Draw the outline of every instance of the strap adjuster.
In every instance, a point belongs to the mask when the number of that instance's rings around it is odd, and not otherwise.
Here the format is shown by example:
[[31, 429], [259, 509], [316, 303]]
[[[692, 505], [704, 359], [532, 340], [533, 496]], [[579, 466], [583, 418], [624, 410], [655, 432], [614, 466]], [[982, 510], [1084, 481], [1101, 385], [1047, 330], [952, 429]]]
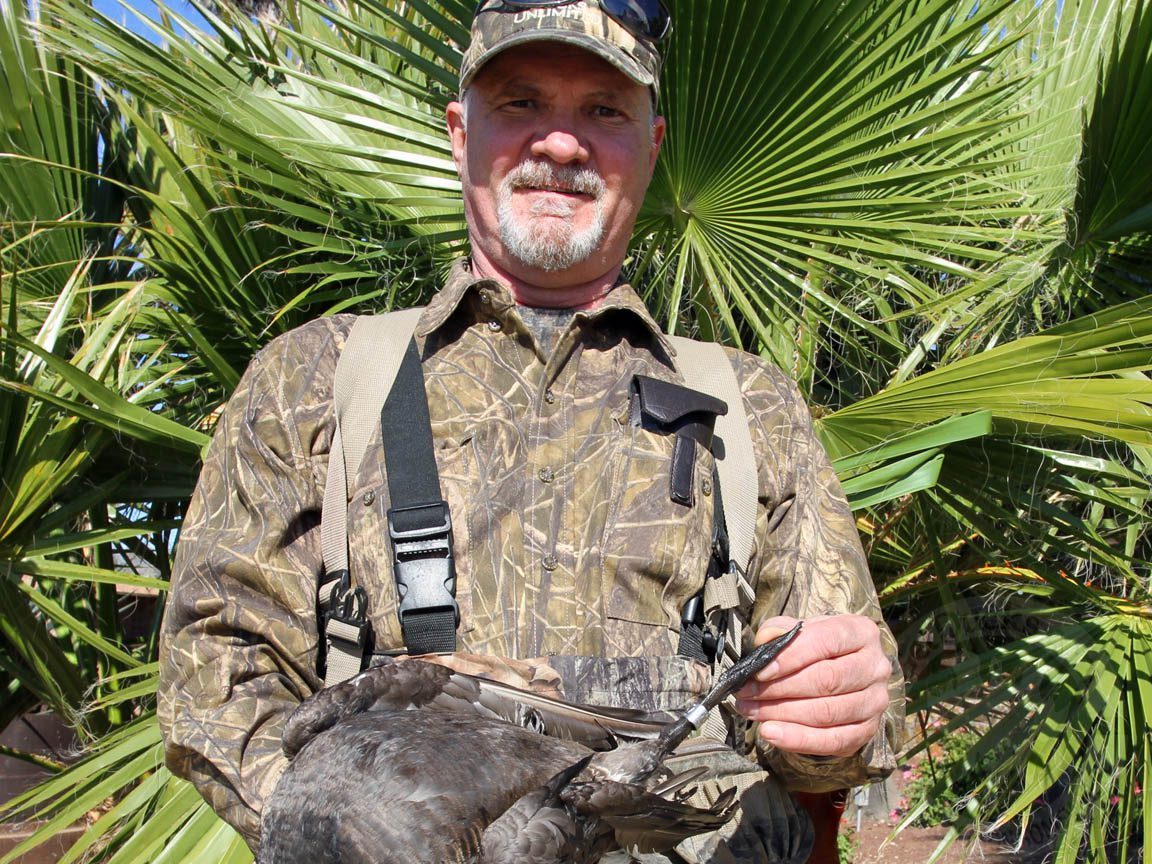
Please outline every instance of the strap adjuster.
[[351, 586], [350, 574], [346, 569], [337, 572], [336, 586], [331, 589], [324, 613], [324, 624], [323, 631], [325, 639], [324, 672], [327, 673], [327, 667], [336, 662], [348, 667], [349, 675], [361, 670], [372, 651], [373, 637], [372, 627], [367, 615], [367, 594], [361, 586]]
[[459, 609], [455, 597], [456, 578], [452, 545], [451, 520], [447, 503], [441, 502], [390, 509], [387, 514], [388, 528], [393, 550], [393, 567], [399, 601], [399, 615], [402, 621], [411, 613], [451, 609], [455, 624], [459, 624]]

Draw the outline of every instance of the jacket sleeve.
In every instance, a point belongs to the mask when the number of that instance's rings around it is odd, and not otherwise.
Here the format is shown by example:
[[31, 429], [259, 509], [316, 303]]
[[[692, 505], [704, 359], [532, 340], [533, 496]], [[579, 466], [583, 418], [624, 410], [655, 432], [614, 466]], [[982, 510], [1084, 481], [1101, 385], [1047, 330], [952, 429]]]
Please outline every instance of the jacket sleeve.
[[324, 386], [329, 394], [332, 368], [316, 359], [329, 335], [314, 328], [295, 339], [280, 337], [255, 357], [221, 417], [181, 532], [162, 632], [158, 710], [170, 770], [194, 783], [213, 809], [238, 830], [254, 850], [258, 844], [261, 811], [288, 762], [281, 751], [281, 731], [288, 714], [320, 685], [315, 669], [317, 644], [316, 588], [321, 569], [319, 525], [325, 459], [314, 458], [326, 453]]
[[810, 411], [793, 383], [776, 369], [757, 362], [743, 379], [758, 462], [760, 496], [755, 554], [750, 570], [757, 578], [752, 623], [755, 627], [767, 618], [781, 614], [797, 618], [842, 614], [861, 614], [878, 622], [884, 647], [894, 668], [889, 684], [889, 706], [876, 736], [858, 755], [848, 758], [814, 757], [780, 751], [757, 740], [761, 760], [793, 789], [816, 792], [859, 785], [885, 777], [896, 767], [895, 755], [902, 743], [904, 715], [904, 683], [898, 660], [896, 641], [883, 619], [856, 525], [837, 477], [813, 429]]

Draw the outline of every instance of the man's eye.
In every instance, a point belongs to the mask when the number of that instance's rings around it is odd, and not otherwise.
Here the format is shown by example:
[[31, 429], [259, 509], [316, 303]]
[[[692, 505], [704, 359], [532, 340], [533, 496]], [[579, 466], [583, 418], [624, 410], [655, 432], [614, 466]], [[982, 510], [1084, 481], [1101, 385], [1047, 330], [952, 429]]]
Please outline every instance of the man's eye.
[[502, 107], [507, 110], [518, 111], [523, 111], [530, 110], [535, 107], [535, 101], [531, 99], [516, 99], [505, 102]]
[[606, 119], [614, 119], [621, 118], [625, 115], [620, 110], [610, 106], [601, 105], [593, 107], [592, 111], [593, 115], [599, 118]]

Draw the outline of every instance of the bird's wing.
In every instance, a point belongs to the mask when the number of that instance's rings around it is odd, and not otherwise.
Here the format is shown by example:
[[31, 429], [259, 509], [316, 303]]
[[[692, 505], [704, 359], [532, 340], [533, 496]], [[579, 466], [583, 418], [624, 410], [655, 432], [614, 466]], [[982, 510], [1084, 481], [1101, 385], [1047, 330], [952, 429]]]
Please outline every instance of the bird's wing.
[[[482, 833], [521, 798], [544, 786], [557, 772], [592, 755], [590, 750], [572, 742], [554, 739], [495, 720], [458, 713], [379, 710], [363, 712], [314, 737], [289, 764], [264, 812], [265, 825], [277, 835], [266, 838], [268, 851], [263, 860], [277, 864], [407, 864], [414, 861], [472, 861], [480, 849]], [[335, 857], [324, 858], [327, 849], [336, 849]]]
[[647, 712], [629, 709], [592, 706], [553, 698], [486, 679], [472, 679], [478, 683], [480, 704], [501, 718], [520, 725], [536, 724], [537, 730], [549, 736], [575, 741], [591, 748], [600, 750], [613, 748], [622, 740], [646, 740], [656, 738], [671, 715], [661, 712]]
[[368, 711], [405, 710], [427, 706], [442, 693], [454, 674], [448, 668], [424, 663], [406, 663], [373, 667], [339, 684], [320, 690], [300, 704], [286, 723], [282, 738], [282, 749], [291, 758], [313, 738], [345, 720]]
[[558, 772], [543, 786], [524, 795], [488, 826], [482, 835], [480, 864], [552, 864], [556, 861], [572, 861], [582, 845], [583, 828], [562, 801], [559, 793], [588, 765], [589, 755]]
[[284, 752], [291, 757], [318, 734], [354, 716], [371, 711], [424, 709], [449, 711], [502, 720], [554, 737], [574, 741], [594, 749], [611, 749], [621, 740], [644, 740], [656, 737], [671, 715], [660, 712], [652, 713], [620, 708], [601, 708], [557, 699], [497, 681], [471, 676], [434, 663], [406, 662], [373, 667], [344, 682], [322, 690], [305, 700], [290, 717], [282, 738]]

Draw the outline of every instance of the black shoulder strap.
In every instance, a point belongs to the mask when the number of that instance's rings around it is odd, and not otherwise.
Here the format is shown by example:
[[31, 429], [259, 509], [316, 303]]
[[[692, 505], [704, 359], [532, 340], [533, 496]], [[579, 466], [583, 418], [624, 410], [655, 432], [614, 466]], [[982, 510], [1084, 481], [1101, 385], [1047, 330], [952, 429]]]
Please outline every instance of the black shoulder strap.
[[[321, 526], [323, 556], [325, 571], [318, 589], [318, 607], [323, 634], [321, 664], [327, 687], [351, 677], [361, 670], [371, 650], [371, 634], [363, 589], [353, 584], [348, 565], [348, 479], [356, 475], [373, 431], [396, 380], [423, 309], [415, 308], [374, 316], [361, 316], [355, 321], [337, 365], [334, 386], [335, 433], [329, 456]], [[411, 563], [422, 554], [419, 546], [413, 548], [411, 531], [419, 528], [414, 519], [399, 518], [400, 548], [407, 566], [399, 569], [411, 573]], [[423, 400], [423, 379], [420, 375], [420, 395]], [[436, 479], [436, 501], [440, 499]], [[426, 399], [422, 410], [427, 417]], [[428, 426], [428, 449], [431, 434]]]
[[410, 339], [396, 379], [381, 412], [382, 439], [391, 506], [387, 515], [394, 576], [398, 592], [399, 614], [405, 644], [410, 654], [454, 652], [459, 615], [455, 595], [455, 574], [450, 513], [440, 489], [426, 391], [416, 342]]

